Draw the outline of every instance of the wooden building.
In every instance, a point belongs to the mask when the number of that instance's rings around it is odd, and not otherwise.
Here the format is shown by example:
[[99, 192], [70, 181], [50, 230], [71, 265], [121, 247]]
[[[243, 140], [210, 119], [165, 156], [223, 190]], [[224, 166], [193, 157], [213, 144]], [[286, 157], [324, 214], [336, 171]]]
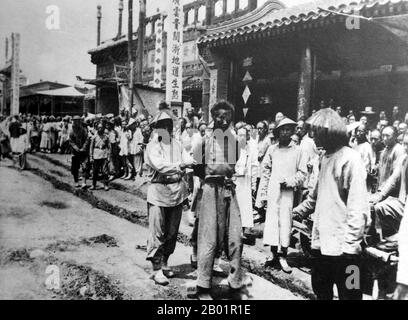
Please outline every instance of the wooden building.
[[23, 113], [38, 115], [52, 115], [56, 116], [77, 115], [82, 115], [84, 108], [85, 92], [82, 92], [71, 86], [54, 82], [46, 81], [41, 81], [41, 82], [21, 87], [20, 90], [20, 112]]
[[[198, 0], [184, 5], [184, 33], [183, 38], [184, 44], [183, 79], [183, 101], [189, 102], [196, 108], [202, 108], [203, 81], [209, 77], [205, 72], [197, 47], [197, 39], [204, 34], [209, 26], [221, 24], [227, 21], [233, 21], [257, 8], [257, 0]], [[101, 43], [95, 48], [88, 51], [91, 57], [92, 63], [96, 65], [96, 79], [87, 79], [87, 83], [96, 85], [97, 89], [96, 96], [96, 112], [118, 114], [120, 102], [118, 83], [119, 79], [115, 73], [115, 66], [128, 66], [128, 35], [122, 35], [119, 27], [118, 35], [114, 38]], [[156, 23], [160, 17], [159, 13], [146, 18], [143, 60], [143, 86], [153, 85], [155, 57]], [[167, 32], [167, 21], [166, 14], [164, 14], [163, 52], [166, 53]], [[162, 88], [164, 88], [166, 72], [166, 54], [164, 54], [162, 70], [163, 84]], [[133, 36], [133, 56], [136, 57], [137, 39], [137, 31]], [[119, 25], [123, 24], [120, 20]]]
[[278, 1], [268, 1], [261, 7], [232, 21], [209, 27], [204, 35], [198, 39], [199, 52], [209, 66], [210, 80], [203, 83], [203, 108], [208, 115], [209, 104], [217, 99], [226, 99], [234, 103], [237, 109], [237, 121], [244, 118], [243, 108], [248, 108], [246, 120], [253, 123], [259, 120], [271, 118], [279, 111], [294, 119], [304, 116], [309, 116], [321, 100], [329, 101], [331, 99], [345, 111], [354, 110], [356, 114], [367, 106], [372, 106], [376, 112], [383, 110], [390, 112], [395, 104], [406, 113], [408, 104], [408, 18], [408, 1], [392, 0], [370, 0], [366, 1], [334, 0], [323, 0], [286, 8]]

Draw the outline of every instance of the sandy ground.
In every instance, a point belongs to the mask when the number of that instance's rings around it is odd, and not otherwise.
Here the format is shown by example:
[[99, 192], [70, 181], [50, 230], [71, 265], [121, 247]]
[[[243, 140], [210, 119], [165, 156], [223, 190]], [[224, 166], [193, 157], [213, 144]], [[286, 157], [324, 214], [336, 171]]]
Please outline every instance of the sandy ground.
[[[1, 161], [0, 169], [0, 299], [188, 299], [187, 288], [194, 284], [195, 274], [189, 263], [190, 247], [178, 243], [175, 254], [171, 257], [170, 262], [176, 272], [176, 276], [167, 287], [156, 286], [149, 278], [151, 270], [150, 265], [145, 259], [146, 228], [98, 209], [68, 192], [55, 189], [52, 184], [28, 171], [21, 172], [8, 167], [9, 163]], [[301, 299], [289, 291], [259, 277], [253, 275], [254, 280], [250, 293], [253, 299]], [[225, 279], [216, 278], [215, 298], [227, 299]], [[138, 210], [146, 210], [140, 198], [129, 198], [128, 206]], [[59, 289], [48, 289], [47, 284], [50, 280], [50, 274], [53, 279], [59, 279]]]
[[[259, 237], [256, 241], [256, 246], [244, 246], [243, 255], [243, 263], [250, 271], [274, 283], [278, 284], [282, 287], [298, 293], [309, 298], [314, 298], [311, 286], [310, 270], [308, 268], [309, 263], [299, 248], [290, 248], [288, 260], [291, 265], [295, 267], [290, 275], [278, 270], [271, 268], [264, 269], [265, 258], [270, 255], [269, 248], [263, 245], [262, 236], [263, 224], [256, 227]], [[139, 178], [138, 176], [135, 181], [126, 181], [118, 179], [111, 183], [111, 189], [108, 193], [100, 190], [92, 192], [79, 192], [79, 196], [83, 199], [95, 205], [99, 208], [117, 216], [125, 218], [132, 222], [141, 223], [147, 225], [146, 214], [146, 205], [147, 177]], [[42, 176], [51, 177], [54, 184], [60, 182], [64, 183], [63, 190], [67, 190], [67, 186], [71, 188], [70, 192], [78, 195], [78, 190], [72, 190], [72, 177], [69, 171], [70, 167], [70, 155], [48, 154], [36, 154], [29, 156], [29, 162], [36, 173]], [[188, 213], [184, 212], [180, 226], [179, 235], [183, 240], [186, 245], [192, 232], [192, 228], [189, 224]]]

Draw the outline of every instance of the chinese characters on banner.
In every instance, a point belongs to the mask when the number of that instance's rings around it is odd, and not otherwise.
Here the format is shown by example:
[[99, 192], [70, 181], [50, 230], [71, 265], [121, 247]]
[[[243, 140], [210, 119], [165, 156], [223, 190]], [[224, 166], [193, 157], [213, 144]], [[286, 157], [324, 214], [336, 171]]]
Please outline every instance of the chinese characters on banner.
[[312, 83], [312, 60], [310, 48], [306, 48], [303, 53], [301, 63], [301, 71], [299, 81], [298, 97], [297, 108], [298, 119], [304, 116], [308, 117], [309, 115], [310, 95]]
[[11, 83], [12, 94], [11, 103], [11, 114], [14, 115], [19, 114], [19, 104], [20, 86], [19, 82], [20, 78], [20, 65], [19, 61], [20, 57], [19, 53], [20, 49], [20, 33], [12, 33], [12, 60]]
[[171, 0], [171, 8], [168, 15], [169, 23], [169, 29], [167, 35], [167, 58], [166, 81], [166, 100], [169, 102], [182, 102], [182, 78], [183, 56], [183, 30], [184, 18], [183, 7], [180, 0]]
[[157, 88], [161, 88], [162, 82], [162, 76], [163, 54], [163, 42], [162, 44], [163, 36], [163, 18], [164, 17], [160, 16], [156, 23], [155, 30], [156, 37], [155, 46], [154, 72], [153, 87]]
[[[218, 70], [216, 69], [211, 69], [210, 72], [210, 86], [209, 105], [209, 110], [211, 110], [212, 106], [216, 103], [217, 99], [217, 88]], [[211, 119], [211, 115], [209, 115], [209, 119]]]

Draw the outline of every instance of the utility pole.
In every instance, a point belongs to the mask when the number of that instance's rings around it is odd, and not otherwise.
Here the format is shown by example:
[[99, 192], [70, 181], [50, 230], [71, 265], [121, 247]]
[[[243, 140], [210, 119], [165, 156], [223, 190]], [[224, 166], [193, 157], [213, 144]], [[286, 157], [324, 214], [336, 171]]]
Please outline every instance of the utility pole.
[[145, 30], [146, 8], [146, 0], [139, 0], [139, 20], [138, 35], [137, 52], [136, 50], [137, 56], [137, 82], [142, 84], [143, 80], [143, 53]]
[[99, 46], [101, 41], [101, 25], [102, 11], [102, 7], [103, 6], [99, 5], [97, 7], [97, 46]]
[[10, 115], [18, 115], [20, 110], [19, 104], [20, 90], [20, 33], [12, 33], [12, 59], [11, 82], [11, 90], [12, 88], [11, 102]]
[[9, 42], [8, 37], [6, 37], [5, 40], [5, 58], [6, 64], [8, 59]]
[[133, 106], [133, 89], [134, 77], [134, 73], [133, 48], [132, 42], [133, 38], [133, 0], [128, 0], [128, 61], [130, 69], [129, 76], [129, 115], [131, 114]]

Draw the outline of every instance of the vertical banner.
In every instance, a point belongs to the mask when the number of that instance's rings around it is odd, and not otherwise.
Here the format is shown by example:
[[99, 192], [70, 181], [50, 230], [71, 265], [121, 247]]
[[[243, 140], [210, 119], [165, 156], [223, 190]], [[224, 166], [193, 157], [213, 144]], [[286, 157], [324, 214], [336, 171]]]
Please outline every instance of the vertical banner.
[[211, 112], [210, 114], [211, 109], [213, 106], [217, 101], [217, 86], [218, 74], [218, 70], [216, 69], [211, 69], [210, 72], [210, 86], [209, 105], [209, 119], [211, 119]]
[[312, 84], [312, 57], [310, 47], [305, 47], [302, 53], [301, 60], [301, 69], [299, 81], [298, 100], [297, 112], [298, 120], [303, 116], [308, 117], [309, 115], [309, 110], [311, 94]]
[[169, 102], [182, 102], [182, 78], [183, 56], [183, 32], [184, 16], [183, 7], [180, 0], [171, 0], [171, 7], [168, 15], [169, 29], [167, 32], [167, 57], [166, 80], [166, 100]]
[[20, 57], [19, 53], [20, 49], [20, 34], [16, 33], [12, 33], [12, 59], [11, 82], [11, 88], [12, 92], [11, 99], [11, 115], [19, 114], [19, 104], [20, 86], [19, 81], [20, 83], [20, 65], [19, 61]]
[[156, 40], [155, 43], [155, 53], [154, 72], [153, 87], [157, 88], [161, 88], [162, 82], [162, 76], [163, 54], [163, 42], [162, 44], [163, 36], [163, 18], [161, 14], [160, 17], [156, 22], [155, 29]]

